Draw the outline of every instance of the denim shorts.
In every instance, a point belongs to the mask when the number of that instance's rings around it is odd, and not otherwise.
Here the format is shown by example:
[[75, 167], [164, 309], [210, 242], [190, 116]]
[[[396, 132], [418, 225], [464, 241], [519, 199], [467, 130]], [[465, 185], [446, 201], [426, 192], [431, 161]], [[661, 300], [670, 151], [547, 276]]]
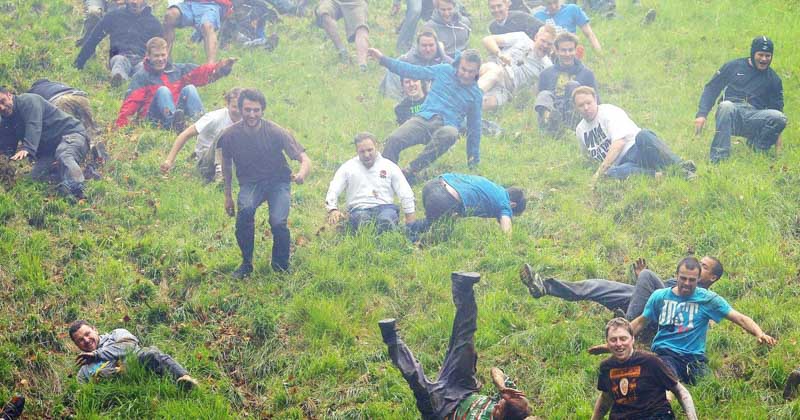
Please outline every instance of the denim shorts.
[[199, 31], [202, 24], [208, 22], [212, 24], [217, 31], [220, 27], [222, 9], [219, 4], [211, 3], [188, 2], [184, 1], [171, 7], [177, 7], [181, 13], [179, 27], [195, 26]]

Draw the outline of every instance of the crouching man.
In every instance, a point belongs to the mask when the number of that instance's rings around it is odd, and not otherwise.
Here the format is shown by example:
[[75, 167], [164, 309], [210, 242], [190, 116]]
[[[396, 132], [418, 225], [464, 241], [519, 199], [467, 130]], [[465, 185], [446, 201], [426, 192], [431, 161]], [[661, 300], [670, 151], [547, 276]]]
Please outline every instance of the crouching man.
[[72, 323], [69, 328], [69, 336], [81, 352], [76, 358], [76, 363], [79, 367], [78, 378], [79, 382], [86, 382], [112, 376], [123, 369], [124, 358], [130, 353], [136, 355], [140, 363], [147, 369], [160, 375], [169, 374], [179, 386], [190, 390], [198, 385], [197, 381], [189, 375], [186, 369], [168, 355], [153, 347], [140, 348], [138, 338], [125, 329], [114, 329], [111, 333], [99, 335], [97, 330], [85, 320], [79, 320]]

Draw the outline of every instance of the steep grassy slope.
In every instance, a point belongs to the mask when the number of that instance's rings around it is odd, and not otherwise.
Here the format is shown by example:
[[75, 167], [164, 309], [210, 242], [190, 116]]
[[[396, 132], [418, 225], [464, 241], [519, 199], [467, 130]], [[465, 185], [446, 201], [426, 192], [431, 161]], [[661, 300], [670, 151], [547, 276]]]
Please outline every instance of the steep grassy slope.
[[[184, 150], [174, 171], [164, 178], [157, 169], [174, 139], [171, 134], [143, 127], [104, 134], [115, 160], [106, 168], [104, 180], [90, 183], [87, 202], [72, 205], [52, 195], [49, 187], [24, 180], [0, 198], [0, 401], [19, 390], [29, 396], [29, 417], [207, 418], [250, 417], [301, 418], [415, 418], [412, 394], [389, 361], [375, 323], [383, 317], [398, 317], [404, 337], [433, 376], [446, 348], [453, 314], [448, 277], [452, 270], [476, 270], [485, 276], [477, 289], [480, 312], [477, 340], [480, 376], [487, 383], [490, 366], [502, 366], [534, 400], [534, 414], [547, 418], [587, 418], [591, 413], [598, 360], [584, 350], [602, 339], [602, 327], [611, 314], [593, 304], [531, 299], [517, 279], [517, 268], [526, 260], [546, 274], [571, 279], [594, 277], [627, 280], [624, 267], [638, 256], [646, 256], [655, 271], [667, 277], [688, 250], [720, 256], [728, 273], [714, 289], [781, 341], [770, 350], [727, 321], [710, 330], [708, 351], [715, 374], [691, 389], [702, 418], [787, 418], [800, 416], [799, 404], [784, 404], [779, 395], [786, 374], [800, 364], [798, 299], [800, 150], [797, 146], [798, 83], [797, 2], [779, 0], [645, 1], [641, 9], [620, 1], [620, 19], [592, 23], [606, 51], [602, 57], [588, 51], [587, 64], [596, 71], [604, 101], [623, 106], [640, 125], [660, 133], [678, 154], [699, 162], [699, 179], [690, 183], [677, 176], [602, 183], [595, 193], [587, 188], [594, 166], [581, 159], [573, 138], [556, 141], [539, 137], [531, 108], [510, 107], [495, 117], [504, 128], [504, 136], [484, 139], [479, 173], [502, 183], [524, 186], [531, 197], [526, 214], [514, 221], [514, 235], [504, 237], [491, 220], [460, 220], [446, 239], [415, 248], [401, 234], [341, 236], [324, 229], [323, 195], [336, 167], [353, 154], [350, 138], [364, 129], [385, 137], [394, 127], [392, 104], [375, 93], [383, 71], [373, 63], [367, 74], [338, 64], [328, 41], [306, 19], [286, 18], [277, 27], [282, 41], [274, 53], [234, 49], [220, 54], [240, 57], [232, 76], [201, 90], [208, 110], [222, 105], [222, 92], [236, 85], [263, 89], [269, 101], [266, 115], [294, 132], [315, 163], [307, 184], [293, 187], [291, 227], [295, 245], [292, 274], [274, 275], [267, 264], [271, 244], [265, 208], [257, 216], [256, 276], [238, 282], [227, 276], [240, 262], [231, 219], [224, 215], [221, 187], [201, 184]], [[737, 143], [730, 161], [715, 167], [706, 163], [712, 129], [694, 139], [692, 123], [702, 85], [725, 60], [747, 55], [751, 37], [767, 32], [777, 44], [774, 67], [784, 79], [790, 125], [784, 134], [785, 148], [781, 154], [756, 155]], [[98, 120], [111, 125], [125, 88], [109, 89], [103, 60], [92, 60], [83, 73], [71, 68], [81, 13], [77, 0], [36, 0], [1, 4], [0, 82], [24, 91], [38, 76], [59, 79], [90, 91]], [[66, 334], [67, 323], [82, 317], [106, 330], [122, 326], [174, 356], [202, 381], [201, 389], [188, 395], [132, 365], [128, 374], [107, 383], [82, 387], [76, 384], [72, 359], [76, 351]], [[372, 45], [393, 52], [397, 18], [389, 17], [389, 0], [371, 2]], [[427, 172], [467, 171], [463, 141]], [[181, 30], [174, 61], [202, 61], [202, 46], [185, 44], [190, 33]], [[477, 47], [490, 18], [483, 2], [468, 1], [477, 22], [471, 43]], [[658, 17], [651, 27], [638, 26], [647, 7], [658, 7]]]

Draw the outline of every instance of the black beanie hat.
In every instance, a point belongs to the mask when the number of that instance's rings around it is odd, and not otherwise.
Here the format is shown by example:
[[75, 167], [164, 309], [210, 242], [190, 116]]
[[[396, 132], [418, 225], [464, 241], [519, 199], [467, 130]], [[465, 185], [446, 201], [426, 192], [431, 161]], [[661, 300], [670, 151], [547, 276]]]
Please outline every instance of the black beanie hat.
[[751, 44], [750, 57], [751, 61], [755, 66], [755, 52], [763, 52], [774, 53], [774, 45], [773, 41], [769, 38], [765, 36], [759, 36], [754, 38]]

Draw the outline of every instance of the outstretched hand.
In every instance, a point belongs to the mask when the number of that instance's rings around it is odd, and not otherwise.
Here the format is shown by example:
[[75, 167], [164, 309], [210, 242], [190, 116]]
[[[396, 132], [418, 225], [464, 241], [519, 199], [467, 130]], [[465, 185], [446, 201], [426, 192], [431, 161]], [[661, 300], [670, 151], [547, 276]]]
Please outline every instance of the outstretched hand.
[[766, 334], [762, 334], [762, 335], [758, 337], [758, 340], [759, 344], [765, 344], [769, 346], [773, 346], [777, 343], [776, 339]]
[[648, 268], [647, 265], [646, 260], [643, 258], [639, 258], [634, 262], [633, 267], [634, 275], [638, 278], [639, 275], [643, 270]]
[[75, 361], [76, 365], [80, 367], [94, 362], [96, 359], [96, 355], [92, 352], [82, 352], [76, 357]]
[[235, 217], [235, 205], [233, 199], [230, 197], [226, 197], [225, 202], [225, 210], [227, 215], [231, 217]]
[[216, 69], [212, 75], [212, 79], [215, 80], [226, 76], [230, 74], [233, 66], [238, 59], [236, 58], [230, 57], [221, 61]]
[[587, 352], [592, 355], [599, 355], [603, 354], [610, 353], [610, 350], [607, 344], [602, 344], [600, 345], [596, 345], [591, 347], [587, 349]]
[[367, 51], [368, 56], [373, 59], [377, 61], [380, 61], [384, 56], [384, 54], [379, 50], [375, 48], [369, 48]]
[[19, 151], [14, 154], [14, 155], [10, 157], [10, 160], [14, 161], [18, 161], [23, 159], [29, 156], [29, 152], [26, 150], [19, 150]]
[[504, 399], [507, 399], [524, 398], [525, 394], [521, 391], [513, 388], [509, 388], [507, 387], [499, 391], [501, 395]]

